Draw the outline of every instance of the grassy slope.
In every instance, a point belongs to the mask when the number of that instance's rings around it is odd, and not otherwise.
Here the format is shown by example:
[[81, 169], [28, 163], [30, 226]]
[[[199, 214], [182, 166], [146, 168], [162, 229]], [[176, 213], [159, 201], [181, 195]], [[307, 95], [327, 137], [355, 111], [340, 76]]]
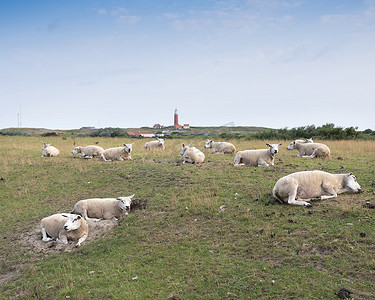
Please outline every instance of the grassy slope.
[[[296, 158], [296, 152], [281, 150], [276, 159], [276, 166], [268, 168], [232, 167], [233, 155], [210, 155], [206, 149], [206, 163], [202, 165], [179, 165], [179, 150], [181, 141], [166, 140], [166, 152], [143, 152], [143, 140], [136, 140], [132, 162], [117, 162], [105, 163], [94, 160], [83, 160], [71, 157], [72, 139], [24, 137], [0, 137], [0, 176], [6, 180], [0, 180], [0, 240], [6, 242], [0, 244], [0, 275], [4, 278], [13, 274], [12, 280], [2, 281], [0, 292], [4, 298], [18, 297], [63, 298], [113, 298], [124, 299], [165, 298], [172, 292], [177, 293], [183, 298], [251, 298], [268, 298], [282, 299], [290, 297], [336, 299], [334, 293], [343, 287], [351, 289], [357, 298], [371, 299], [375, 292], [375, 261], [374, 210], [362, 207], [366, 201], [374, 202], [375, 143], [357, 141], [327, 142], [334, 156], [331, 160], [304, 160]], [[86, 244], [74, 252], [45, 256], [22, 249], [17, 242], [17, 236], [32, 226], [36, 227], [42, 217], [58, 212], [70, 210], [76, 201], [83, 198], [128, 195], [133, 194], [139, 199], [148, 200], [147, 209], [134, 212], [104, 238]], [[365, 192], [359, 195], [340, 195], [338, 199], [314, 203], [311, 209], [282, 205], [265, 205], [270, 198], [269, 194], [278, 178], [296, 170], [322, 169], [333, 173], [354, 172]], [[74, 138], [77, 144], [85, 145], [98, 141], [104, 148], [121, 145], [129, 140]], [[51, 142], [60, 149], [61, 155], [56, 158], [40, 158], [42, 142]], [[263, 141], [232, 141], [239, 150], [265, 147]], [[193, 145], [202, 149], [204, 141], [192, 140]], [[224, 204], [224, 211], [218, 208]]]

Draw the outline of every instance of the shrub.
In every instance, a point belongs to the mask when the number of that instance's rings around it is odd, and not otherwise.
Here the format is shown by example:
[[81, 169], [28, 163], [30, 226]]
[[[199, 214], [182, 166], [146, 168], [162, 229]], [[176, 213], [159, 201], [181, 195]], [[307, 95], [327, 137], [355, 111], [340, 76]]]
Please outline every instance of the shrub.
[[19, 130], [11, 130], [7, 131], [0, 131], [0, 134], [6, 136], [33, 136], [33, 135], [25, 131]]
[[113, 128], [109, 127], [107, 128], [103, 128], [94, 130], [88, 133], [81, 133], [76, 136], [78, 136], [82, 137], [86, 136], [95, 137], [129, 137], [128, 132], [127, 134], [126, 130], [119, 128]]

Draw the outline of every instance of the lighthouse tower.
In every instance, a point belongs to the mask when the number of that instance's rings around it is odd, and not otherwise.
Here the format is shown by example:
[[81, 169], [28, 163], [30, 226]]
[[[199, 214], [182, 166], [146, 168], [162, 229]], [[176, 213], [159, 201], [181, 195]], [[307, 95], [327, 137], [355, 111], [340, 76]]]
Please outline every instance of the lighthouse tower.
[[177, 109], [175, 109], [174, 116], [174, 125], [175, 129], [181, 128], [181, 127], [178, 122], [178, 116]]

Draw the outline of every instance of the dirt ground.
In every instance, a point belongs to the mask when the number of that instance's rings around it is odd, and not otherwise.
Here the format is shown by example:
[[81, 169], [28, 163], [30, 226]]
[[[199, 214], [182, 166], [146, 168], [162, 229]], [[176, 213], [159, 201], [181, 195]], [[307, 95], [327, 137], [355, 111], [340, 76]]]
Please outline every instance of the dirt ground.
[[[47, 255], [65, 252], [70, 252], [77, 248], [75, 246], [78, 241], [68, 241], [67, 245], [60, 242], [55, 241], [45, 242], [42, 241], [42, 235], [40, 229], [40, 223], [30, 226], [30, 230], [25, 232], [19, 236], [19, 238], [17, 242], [20, 246], [28, 251]], [[88, 237], [80, 246], [83, 247], [88, 243], [93, 240], [95, 240], [103, 236], [108, 232], [114, 227], [119, 225], [122, 221], [108, 220], [100, 220], [99, 222], [95, 222], [91, 220], [87, 220], [88, 226]], [[148, 201], [143, 199], [138, 199], [133, 201], [131, 205], [131, 213], [135, 213], [134, 212], [139, 209], [145, 209]], [[123, 218], [127, 218], [124, 215]]]
[[[29, 232], [24, 232], [20, 237], [18, 241], [21, 247], [30, 251], [37, 253], [48, 254], [52, 254], [64, 252], [70, 252], [74, 250], [76, 245], [77, 241], [68, 241], [67, 245], [57, 241], [43, 242], [39, 223], [31, 228]], [[113, 228], [113, 227], [118, 226], [118, 221], [110, 220], [101, 220], [97, 222], [89, 220], [86, 222], [88, 223], [89, 231], [87, 239], [81, 244], [81, 247], [93, 240], [95, 240], [103, 236]]]

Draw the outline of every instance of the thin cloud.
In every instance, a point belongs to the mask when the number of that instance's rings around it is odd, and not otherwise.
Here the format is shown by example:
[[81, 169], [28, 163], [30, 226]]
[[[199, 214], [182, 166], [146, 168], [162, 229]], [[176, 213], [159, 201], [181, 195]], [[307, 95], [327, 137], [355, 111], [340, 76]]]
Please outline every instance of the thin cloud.
[[120, 16], [115, 20], [119, 23], [134, 24], [138, 23], [141, 19], [139, 16], [127, 15], [122, 15], [124, 16]]
[[93, 11], [94, 11], [99, 15], [107, 15], [108, 13], [108, 11], [104, 8], [98, 8], [100, 9], [94, 8]]

